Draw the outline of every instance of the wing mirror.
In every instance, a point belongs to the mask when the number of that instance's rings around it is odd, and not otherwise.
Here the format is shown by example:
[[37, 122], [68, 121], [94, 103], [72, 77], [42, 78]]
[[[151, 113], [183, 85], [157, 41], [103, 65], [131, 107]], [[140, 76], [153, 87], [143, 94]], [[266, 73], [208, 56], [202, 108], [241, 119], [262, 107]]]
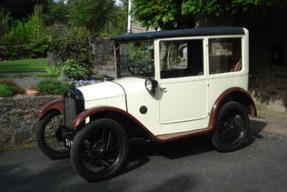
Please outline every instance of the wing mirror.
[[148, 92], [152, 94], [154, 94], [156, 89], [158, 86], [158, 82], [155, 80], [151, 78], [147, 78], [145, 82], [145, 86]]

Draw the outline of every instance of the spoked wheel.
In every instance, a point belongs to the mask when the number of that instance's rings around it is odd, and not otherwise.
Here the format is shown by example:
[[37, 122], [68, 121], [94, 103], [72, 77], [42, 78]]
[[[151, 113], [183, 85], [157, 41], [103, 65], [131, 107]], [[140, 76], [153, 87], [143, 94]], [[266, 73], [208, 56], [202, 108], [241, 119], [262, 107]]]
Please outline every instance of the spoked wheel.
[[36, 141], [39, 147], [44, 154], [50, 158], [55, 160], [59, 159], [63, 159], [69, 157], [70, 151], [69, 153], [69, 149], [65, 147], [64, 143], [64, 139], [62, 137], [62, 131], [61, 124], [63, 120], [63, 116], [60, 112], [54, 111], [50, 112], [48, 112], [38, 123], [36, 127], [35, 134]]
[[119, 172], [123, 166], [126, 160], [128, 152], [129, 145], [128, 144], [128, 138], [125, 131], [121, 125], [115, 121], [108, 119], [99, 119], [89, 124], [85, 127], [75, 136], [71, 150], [71, 158], [72, 164], [74, 168], [79, 174], [83, 178], [90, 182], [98, 181], [110, 178]]
[[228, 152], [236, 150], [242, 147], [248, 133], [249, 127], [249, 119], [248, 114], [245, 108], [240, 104], [236, 102], [227, 102], [221, 109], [217, 117], [215, 132], [212, 139], [212, 142], [216, 149], [223, 152]]

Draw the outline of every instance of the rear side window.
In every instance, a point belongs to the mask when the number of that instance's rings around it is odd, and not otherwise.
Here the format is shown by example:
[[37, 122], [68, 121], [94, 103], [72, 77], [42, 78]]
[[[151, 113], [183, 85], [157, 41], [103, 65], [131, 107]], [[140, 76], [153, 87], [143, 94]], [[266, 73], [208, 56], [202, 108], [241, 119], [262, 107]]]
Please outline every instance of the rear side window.
[[203, 40], [175, 40], [171, 41], [160, 41], [160, 61], [161, 77], [162, 79], [173, 78], [202, 75], [204, 74], [203, 67]]
[[242, 59], [241, 38], [219, 38], [217, 39], [209, 39], [209, 74], [215, 74], [233, 72], [241, 71], [242, 69]]

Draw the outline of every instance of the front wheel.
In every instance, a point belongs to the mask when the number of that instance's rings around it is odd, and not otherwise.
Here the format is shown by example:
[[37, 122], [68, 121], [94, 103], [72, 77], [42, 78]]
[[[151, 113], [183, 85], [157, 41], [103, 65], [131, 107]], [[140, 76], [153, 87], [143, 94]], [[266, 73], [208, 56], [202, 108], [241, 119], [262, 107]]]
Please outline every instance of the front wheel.
[[40, 149], [45, 155], [54, 160], [68, 158], [70, 153], [68, 148], [65, 147], [64, 142], [62, 136], [62, 130], [61, 125], [63, 120], [63, 116], [60, 112], [56, 111], [52, 111], [45, 114], [45, 115], [38, 123], [35, 130], [35, 138], [38, 145]]
[[123, 166], [126, 160], [128, 152], [129, 147], [128, 142], [128, 138], [126, 133], [122, 126], [117, 122], [113, 120], [109, 119], [100, 119], [92, 122], [85, 127], [75, 136], [71, 150], [71, 159], [72, 165], [78, 174], [89, 182], [93, 182], [102, 180], [110, 178], [119, 172]]
[[249, 120], [248, 113], [244, 107], [240, 104], [236, 102], [228, 102], [221, 108], [217, 117], [215, 131], [212, 140], [212, 142], [215, 147], [218, 151], [225, 152], [229, 152], [234, 151], [240, 148], [243, 144], [247, 136], [249, 128]]

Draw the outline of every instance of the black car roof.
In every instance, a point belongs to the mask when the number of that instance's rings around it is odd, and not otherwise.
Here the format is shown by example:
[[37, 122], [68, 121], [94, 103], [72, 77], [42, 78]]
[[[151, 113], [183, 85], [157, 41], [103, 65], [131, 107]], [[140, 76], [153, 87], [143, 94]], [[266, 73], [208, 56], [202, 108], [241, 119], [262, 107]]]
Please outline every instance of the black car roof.
[[126, 34], [119, 36], [112, 37], [111, 40], [119, 41], [138, 40], [151, 40], [161, 38], [178, 37], [199, 36], [220, 35], [244, 35], [244, 28], [240, 27], [205, 27], [203, 28], [192, 28], [186, 29], [170, 30], [160, 31], [150, 32], [131, 34]]

